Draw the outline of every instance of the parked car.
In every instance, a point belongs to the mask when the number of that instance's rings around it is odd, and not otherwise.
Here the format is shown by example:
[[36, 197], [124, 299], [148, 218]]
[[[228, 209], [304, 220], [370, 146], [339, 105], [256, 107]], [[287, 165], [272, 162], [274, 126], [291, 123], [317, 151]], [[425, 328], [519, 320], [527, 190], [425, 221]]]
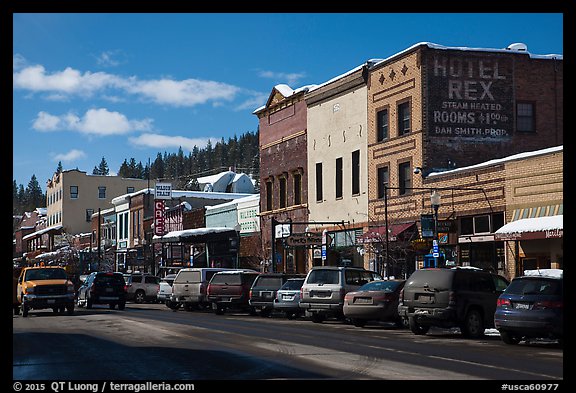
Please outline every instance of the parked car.
[[343, 311], [344, 297], [346, 293], [356, 290], [363, 285], [369, 282], [382, 279], [381, 275], [376, 272], [357, 267], [343, 266], [321, 266], [311, 268], [307, 275], [304, 283], [301, 289], [300, 307], [305, 310], [306, 314], [314, 323], [319, 323], [330, 317], [335, 317], [339, 319], [344, 319]]
[[404, 327], [403, 319], [398, 315], [398, 308], [400, 292], [404, 286], [405, 280], [398, 279], [394, 280], [378, 280], [370, 282], [362, 286], [355, 291], [349, 292], [345, 295], [343, 308], [344, 316], [350, 320], [356, 327], [364, 327], [370, 321], [394, 322], [399, 327]]
[[171, 300], [173, 284], [176, 274], [169, 274], [160, 279], [159, 287], [157, 295], [157, 300], [162, 303], [166, 304], [170, 308], [174, 307]]
[[96, 304], [108, 304], [110, 309], [114, 309], [117, 305], [119, 310], [125, 309], [127, 291], [125, 281], [121, 273], [103, 272], [93, 272], [88, 275], [79, 289], [76, 302], [79, 307], [85, 307], [89, 309]]
[[147, 273], [133, 273], [125, 276], [128, 290], [127, 291], [127, 300], [137, 303], [152, 302], [156, 302], [160, 283], [160, 277]]
[[274, 309], [274, 301], [276, 297], [276, 293], [289, 278], [303, 278], [306, 276], [301, 274], [279, 273], [261, 273], [255, 280], [250, 290], [249, 297], [249, 303], [254, 314], [259, 312], [261, 316], [269, 316]]
[[408, 318], [410, 330], [416, 335], [425, 335], [432, 326], [444, 328], [459, 327], [463, 336], [470, 338], [478, 338], [483, 336], [486, 328], [494, 328], [494, 314], [498, 297], [510, 283], [506, 278], [477, 268], [456, 267], [451, 269], [441, 268], [431, 268], [417, 270], [410, 275], [402, 291], [398, 308], [399, 315], [404, 318]]
[[526, 271], [524, 276], [514, 278], [498, 299], [494, 319], [495, 327], [499, 331], [502, 341], [507, 344], [517, 344], [521, 341], [533, 338], [542, 338], [557, 339], [562, 345], [563, 341], [563, 271], [559, 269], [543, 269], [532, 271]]
[[211, 303], [206, 300], [206, 292], [209, 282], [214, 274], [218, 272], [229, 270], [225, 268], [182, 268], [177, 274], [172, 287], [172, 295], [171, 300], [173, 304], [182, 305], [186, 311], [190, 311], [196, 309], [203, 309], [211, 306]]
[[51, 308], [54, 313], [66, 311], [68, 315], [73, 315], [75, 302], [74, 303], [75, 292], [73, 282], [68, 277], [64, 268], [57, 266], [40, 266], [36, 267], [27, 267], [23, 268], [19, 276], [16, 290], [17, 298], [23, 317], [27, 317], [30, 309], [38, 310]]
[[290, 319], [299, 317], [304, 314], [304, 310], [300, 308], [299, 304], [300, 300], [300, 291], [306, 277], [301, 278], [290, 278], [276, 291], [276, 295], [273, 304], [273, 309], [282, 312]]
[[256, 278], [260, 273], [250, 269], [234, 269], [215, 273], [208, 284], [207, 291], [207, 300], [211, 302], [213, 311], [219, 315], [223, 314], [226, 310], [231, 309], [245, 311], [252, 311], [249, 302], [249, 293], [253, 283]]

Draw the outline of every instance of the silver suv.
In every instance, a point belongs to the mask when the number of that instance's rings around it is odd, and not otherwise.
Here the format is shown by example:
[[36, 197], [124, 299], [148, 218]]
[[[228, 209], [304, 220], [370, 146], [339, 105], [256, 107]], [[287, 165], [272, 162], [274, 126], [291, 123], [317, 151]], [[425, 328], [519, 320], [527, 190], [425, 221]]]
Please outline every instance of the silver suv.
[[157, 302], [157, 296], [160, 285], [160, 277], [146, 273], [134, 273], [130, 274], [125, 274], [124, 276], [127, 286], [127, 300], [131, 300], [137, 303], [143, 303], [146, 301]]
[[178, 273], [173, 283], [171, 301], [176, 304], [183, 305], [184, 310], [191, 311], [197, 309], [204, 309], [212, 306], [206, 299], [206, 290], [209, 282], [214, 274], [221, 271], [232, 270], [225, 268], [183, 268]]
[[369, 282], [382, 279], [381, 275], [376, 272], [357, 267], [320, 266], [321, 267], [313, 267], [308, 273], [301, 289], [301, 296], [299, 305], [301, 309], [305, 310], [307, 316], [314, 322], [318, 323], [330, 317], [335, 317], [339, 319], [344, 319], [343, 310], [344, 298], [347, 292], [356, 290], [361, 286]]

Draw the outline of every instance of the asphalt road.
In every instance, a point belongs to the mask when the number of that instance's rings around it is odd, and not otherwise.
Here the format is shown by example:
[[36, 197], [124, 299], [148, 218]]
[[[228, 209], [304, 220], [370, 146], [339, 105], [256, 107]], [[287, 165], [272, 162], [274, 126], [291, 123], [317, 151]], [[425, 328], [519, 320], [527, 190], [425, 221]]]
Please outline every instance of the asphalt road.
[[425, 336], [415, 336], [410, 331], [385, 324], [373, 324], [361, 329], [336, 320], [317, 324], [305, 319], [291, 320], [278, 316], [262, 317], [239, 313], [219, 316], [207, 311], [172, 311], [162, 304], [129, 304], [124, 311], [110, 310], [104, 306], [96, 306], [91, 310], [76, 308], [74, 315], [54, 315], [51, 310], [31, 311], [28, 317], [13, 316], [13, 380], [210, 380], [214, 381], [269, 380], [384, 380], [458, 381], [481, 380], [563, 382], [563, 348], [554, 342], [541, 341], [510, 346], [502, 343], [497, 334], [489, 334], [481, 340], [464, 339], [457, 331], [433, 329]]

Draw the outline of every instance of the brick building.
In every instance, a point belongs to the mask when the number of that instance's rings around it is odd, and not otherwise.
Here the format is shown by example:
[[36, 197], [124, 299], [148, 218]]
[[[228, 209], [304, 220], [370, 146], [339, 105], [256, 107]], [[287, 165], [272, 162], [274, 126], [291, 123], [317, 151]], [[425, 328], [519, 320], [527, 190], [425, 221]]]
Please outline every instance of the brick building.
[[[285, 249], [279, 236], [272, 244], [273, 221], [285, 223], [293, 222], [292, 231], [304, 232], [305, 225], [297, 224], [309, 221], [307, 208], [308, 200], [307, 178], [308, 174], [307, 157], [307, 107], [303, 97], [308, 90], [308, 86], [294, 90], [283, 84], [274, 87], [265, 105], [253, 111], [259, 120], [260, 176], [260, 206], [262, 243], [263, 253], [267, 261], [276, 260], [273, 264], [268, 266], [268, 270], [295, 272], [302, 273], [306, 271], [306, 254], [304, 250]], [[276, 255], [272, 258], [272, 249]]]
[[[530, 54], [522, 44], [503, 49], [450, 48], [421, 42], [372, 66], [368, 80], [368, 136], [369, 218], [374, 222], [389, 220], [390, 225], [417, 223], [420, 227], [420, 214], [433, 212], [429, 195], [432, 189], [442, 189], [443, 201], [438, 213], [440, 220], [455, 220], [449, 236], [443, 238], [445, 249], [444, 262], [469, 264], [504, 272], [504, 244], [495, 240], [493, 235], [498, 225], [503, 225], [506, 212], [506, 173], [499, 167], [477, 169], [456, 175], [435, 174], [522, 152], [563, 145], [563, 69], [562, 56], [554, 55], [539, 56]], [[467, 248], [461, 239], [453, 238], [461, 233], [464, 215], [471, 217], [471, 225], [484, 225], [485, 231], [472, 237]], [[395, 260], [410, 271], [421, 256], [416, 250], [411, 250]], [[429, 244], [424, 243], [422, 249], [427, 251]]]

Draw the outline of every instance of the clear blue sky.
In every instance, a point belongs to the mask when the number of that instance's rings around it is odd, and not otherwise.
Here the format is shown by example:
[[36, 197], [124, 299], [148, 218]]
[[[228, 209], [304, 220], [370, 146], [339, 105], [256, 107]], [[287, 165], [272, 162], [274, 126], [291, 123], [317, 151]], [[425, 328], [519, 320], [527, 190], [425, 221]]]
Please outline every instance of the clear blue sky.
[[533, 54], [563, 54], [563, 15], [559, 13], [417, 14], [386, 13], [354, 14], [263, 13], [253, 14], [176, 14], [18, 13], [13, 15], [13, 180], [26, 187], [32, 175], [36, 175], [42, 189], [61, 161], [64, 169], [79, 169], [89, 173], [105, 158], [112, 174], [116, 174], [123, 160], [133, 158], [144, 165], [159, 153], [174, 153], [181, 145], [186, 155], [194, 145], [204, 147], [209, 139], [213, 142], [257, 130], [258, 120], [252, 111], [264, 104], [274, 85], [284, 83], [294, 88], [312, 84], [320, 84], [373, 58], [386, 58], [419, 42], [430, 42], [447, 46], [490, 48], [502, 49], [512, 43], [523, 42]]

